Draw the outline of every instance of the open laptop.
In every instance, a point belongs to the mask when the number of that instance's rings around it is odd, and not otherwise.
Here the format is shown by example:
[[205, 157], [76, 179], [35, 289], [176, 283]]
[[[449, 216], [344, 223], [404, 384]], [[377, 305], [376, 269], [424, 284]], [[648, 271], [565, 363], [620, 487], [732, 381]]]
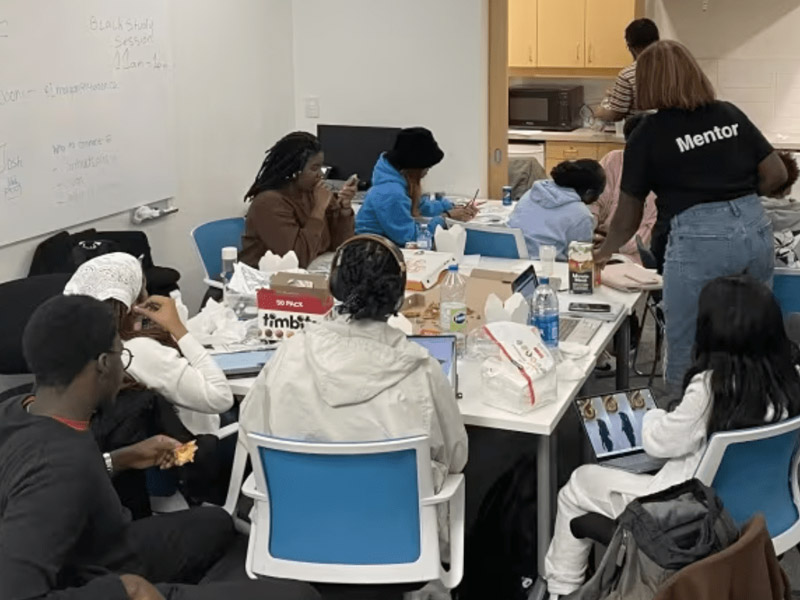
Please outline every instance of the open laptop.
[[258, 375], [265, 365], [272, 357], [277, 348], [274, 347], [255, 350], [250, 350], [213, 354], [212, 357], [227, 377], [235, 378], [238, 377], [250, 377]]
[[432, 357], [439, 361], [445, 375], [448, 379], [457, 395], [458, 393], [457, 362], [456, 341], [456, 337], [452, 335], [443, 335], [427, 336], [413, 335], [408, 337], [409, 340], [415, 342], [424, 347], [428, 350]]
[[[592, 319], [569, 317], [562, 315], [560, 319], [559, 335], [560, 341], [570, 342], [582, 345], [588, 345], [602, 324], [599, 320]], [[529, 304], [539, 283], [534, 265], [530, 265], [523, 273], [518, 276], [512, 284], [512, 291], [520, 293]], [[551, 284], [556, 290], [561, 282], [556, 278], [551, 278]]]
[[642, 425], [645, 413], [657, 407], [649, 388], [638, 388], [625, 391], [587, 397], [576, 399], [575, 404], [582, 426], [598, 464], [616, 468], [635, 473], [649, 473], [657, 471], [667, 461], [654, 458], [646, 454], [642, 445]]
[[[258, 375], [277, 350], [277, 347], [221, 353], [211, 355], [227, 377], [234, 378], [252, 377]], [[446, 376], [457, 393], [456, 337], [451, 335], [440, 335], [438, 336], [408, 336], [408, 339], [417, 343], [426, 348], [433, 357], [439, 361]]]

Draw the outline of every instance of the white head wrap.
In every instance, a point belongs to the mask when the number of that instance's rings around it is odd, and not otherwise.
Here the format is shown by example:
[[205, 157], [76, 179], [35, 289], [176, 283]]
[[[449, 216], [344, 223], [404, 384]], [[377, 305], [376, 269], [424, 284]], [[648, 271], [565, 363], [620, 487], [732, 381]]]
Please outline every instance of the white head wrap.
[[67, 283], [64, 290], [64, 295], [86, 295], [101, 301], [112, 299], [118, 300], [130, 310], [140, 295], [143, 285], [143, 274], [141, 264], [134, 256], [124, 253], [109, 253], [94, 258], [82, 264]]

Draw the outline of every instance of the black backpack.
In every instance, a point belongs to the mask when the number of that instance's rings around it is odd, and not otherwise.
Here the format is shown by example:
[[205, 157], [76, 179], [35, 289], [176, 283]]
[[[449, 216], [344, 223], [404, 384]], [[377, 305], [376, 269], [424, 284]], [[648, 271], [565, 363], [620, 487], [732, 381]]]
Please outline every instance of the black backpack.
[[459, 600], [483, 600], [490, 598], [509, 600], [526, 600], [537, 577], [537, 514], [536, 509], [537, 489], [535, 457], [524, 456], [520, 459], [494, 483], [481, 504], [476, 522], [466, 538], [465, 552], [464, 579], [452, 595]]

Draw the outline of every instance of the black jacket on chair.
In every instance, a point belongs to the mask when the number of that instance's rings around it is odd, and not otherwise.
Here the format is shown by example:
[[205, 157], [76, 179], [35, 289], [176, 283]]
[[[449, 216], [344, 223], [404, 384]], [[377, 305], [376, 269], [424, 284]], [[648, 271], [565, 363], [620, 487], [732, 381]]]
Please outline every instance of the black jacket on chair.
[[78, 266], [96, 255], [114, 252], [124, 252], [140, 258], [147, 283], [147, 289], [150, 294], [167, 295], [178, 288], [177, 284], [181, 274], [173, 268], [155, 266], [146, 234], [141, 231], [98, 231], [94, 229], [88, 229], [74, 234], [62, 231], [41, 242], [36, 248], [29, 272], [29, 276], [50, 273], [74, 273]]

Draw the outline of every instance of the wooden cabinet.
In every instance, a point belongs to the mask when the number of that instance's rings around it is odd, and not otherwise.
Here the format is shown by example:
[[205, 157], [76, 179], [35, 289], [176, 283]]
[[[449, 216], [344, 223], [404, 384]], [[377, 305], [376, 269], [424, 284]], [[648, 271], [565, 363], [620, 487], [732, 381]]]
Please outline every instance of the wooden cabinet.
[[548, 176], [553, 168], [560, 163], [566, 160], [573, 160], [581, 158], [589, 158], [597, 160], [598, 156], [599, 144], [595, 142], [554, 142], [547, 141], [545, 147], [545, 169]]
[[624, 150], [625, 144], [623, 143], [598, 143], [597, 154], [598, 160], [603, 158], [605, 155], [614, 150]]
[[626, 45], [624, 38], [624, 30], [636, 14], [636, 0], [585, 0], [585, 41], [587, 49], [586, 54], [586, 67], [607, 68], [621, 68], [633, 61], [632, 57]]
[[538, 34], [537, 38], [538, 52], [538, 67], [583, 67], [585, 50], [585, 0], [538, 0]]
[[624, 41], [624, 30], [632, 20], [644, 14], [644, 0], [506, 0], [508, 8], [508, 44], [509, 66], [517, 71], [512, 75], [571, 76], [614, 76], [618, 70], [633, 61]]
[[508, 32], [509, 54], [509, 67], [532, 67], [537, 65], [537, 0], [509, 0], [508, 9]]

